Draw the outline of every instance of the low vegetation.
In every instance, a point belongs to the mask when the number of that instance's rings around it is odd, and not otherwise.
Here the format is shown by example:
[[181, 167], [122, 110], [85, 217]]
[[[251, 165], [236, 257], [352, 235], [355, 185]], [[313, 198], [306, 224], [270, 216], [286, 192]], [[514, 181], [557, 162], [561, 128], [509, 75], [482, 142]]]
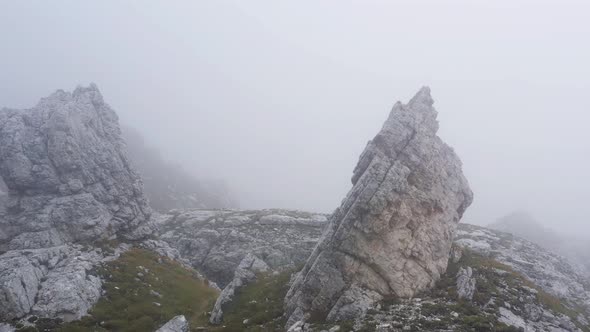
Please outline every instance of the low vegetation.
[[212, 306], [217, 296], [217, 291], [208, 286], [207, 282], [199, 278], [194, 272], [171, 260], [159, 256], [150, 251], [139, 249], [131, 249], [115, 261], [107, 264], [97, 271], [105, 280], [104, 288], [106, 292], [92, 310], [89, 315], [78, 321], [65, 324], [58, 328], [58, 332], [105, 331], [153, 331], [175, 316], [182, 314], [186, 316], [195, 331], [197, 327], [206, 325], [208, 319], [207, 312]]
[[222, 326], [212, 329], [215, 331], [249, 331], [253, 332], [264, 331], [283, 331], [285, 322], [282, 317], [283, 313], [283, 301], [288, 290], [288, 284], [292, 271], [287, 271], [277, 274], [263, 274], [259, 275], [256, 281], [240, 289], [233, 300], [224, 310], [224, 321]]
[[[203, 330], [216, 332], [245, 331], [251, 332], [284, 331], [283, 304], [292, 271], [259, 275], [256, 281], [238, 290], [233, 301], [224, 308], [224, 320], [222, 325], [212, 326], [208, 324], [208, 315], [218, 294], [192, 271], [175, 262], [142, 249], [132, 249], [115, 261], [105, 265], [97, 271], [105, 280], [105, 294], [88, 315], [79, 321], [61, 325], [55, 321], [39, 319], [35, 321], [37, 328], [24, 327], [19, 330], [28, 332], [43, 331], [75, 332], [88, 331], [153, 331], [176, 315], [183, 314], [188, 318], [193, 331]], [[401, 299], [393, 297], [386, 299], [376, 308], [370, 309], [360, 321], [338, 322], [341, 332], [354, 330], [365, 332], [376, 331], [379, 324], [390, 322], [398, 324], [397, 328], [412, 331], [452, 329], [461, 332], [484, 331], [495, 332], [518, 332], [523, 330], [498, 322], [499, 304], [508, 305], [517, 313], [523, 310], [522, 295], [526, 294], [549, 310], [575, 318], [579, 311], [565, 305], [562, 301], [545, 292], [508, 266], [491, 259], [466, 250], [458, 263], [449, 265], [447, 272], [432, 290], [420, 295], [421, 299]], [[458, 300], [456, 290], [456, 274], [461, 266], [470, 266], [476, 270], [477, 287], [472, 301]], [[311, 322], [313, 330], [327, 330], [334, 325], [319, 320]], [[583, 331], [590, 332], [586, 327], [579, 326]]]

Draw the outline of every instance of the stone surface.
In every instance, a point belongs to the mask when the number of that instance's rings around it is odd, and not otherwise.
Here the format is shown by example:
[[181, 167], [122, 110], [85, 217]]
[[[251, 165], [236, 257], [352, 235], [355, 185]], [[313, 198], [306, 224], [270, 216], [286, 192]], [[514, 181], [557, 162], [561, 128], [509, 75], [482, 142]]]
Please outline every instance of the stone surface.
[[[570, 308], [580, 310], [584, 312], [576, 319], [580, 322], [588, 321], [590, 314], [590, 281], [585, 277], [583, 272], [568, 262], [566, 258], [551, 252], [531, 242], [511, 234], [472, 225], [463, 224], [456, 233], [455, 244], [463, 247], [485, 256], [492, 257], [497, 261], [510, 267], [515, 271], [521, 274], [544, 291], [560, 299], [562, 303]], [[522, 317], [530, 326], [534, 320], [527, 317]]]
[[245, 285], [255, 280], [257, 273], [266, 272], [270, 269], [266, 263], [254, 255], [249, 254], [244, 257], [235, 271], [233, 280], [223, 289], [218, 298], [211, 313], [210, 319], [210, 323], [215, 324], [220, 324], [223, 319], [223, 307], [233, 300], [234, 296], [239, 289]]
[[185, 317], [185, 316], [181, 315], [175, 317], [168, 322], [156, 331], [157, 332], [189, 332], [189, 323]]
[[150, 233], [147, 224], [151, 211], [142, 190], [142, 182], [127, 158], [116, 113], [105, 103], [95, 84], [88, 87], [78, 87], [72, 94], [60, 90], [42, 100], [33, 108], [24, 110], [0, 109], [0, 175], [7, 186], [9, 195], [5, 215], [0, 221], [0, 250], [47, 248], [73, 242], [91, 242], [116, 236], [127, 239], [136, 239]]
[[290, 269], [303, 265], [319, 239], [327, 219], [325, 215], [302, 212], [301, 211], [275, 210], [246, 211], [216, 210], [197, 210], [177, 211], [172, 215], [155, 217], [158, 239], [168, 242], [171, 248], [177, 249], [181, 256], [189, 261], [191, 265], [209, 279], [223, 288], [232, 281], [236, 269], [246, 255], [252, 254], [264, 261], [272, 270]]
[[457, 274], [457, 279], [456, 283], [457, 289], [457, 295], [459, 299], [465, 299], [471, 301], [473, 297], [474, 293], [476, 289], [476, 280], [473, 276], [473, 272], [471, 266], [466, 268], [461, 268]]
[[94, 267], [102, 262], [108, 261], [116, 258], [127, 247], [122, 247], [111, 254], [104, 254], [100, 248], [85, 252], [81, 246], [62, 245], [57, 247], [38, 249], [12, 250], [0, 256], [0, 322], [23, 317], [29, 314], [44, 318], [59, 318], [65, 321], [69, 321], [81, 318], [97, 301], [101, 294], [102, 281], [93, 273]]
[[0, 323], [0, 332], [14, 332], [15, 330], [15, 328], [8, 324]]
[[386, 296], [409, 297], [432, 286], [446, 270], [455, 227], [472, 201], [472, 193], [462, 173], [460, 160], [450, 148], [437, 136], [438, 124], [429, 89], [423, 87], [407, 105], [397, 102], [380, 132], [369, 142], [354, 171], [352, 180], [353, 186], [341, 205], [330, 218], [327, 230], [289, 291], [285, 302], [289, 325], [311, 313], [320, 314], [330, 320], [339, 320], [360, 316], [368, 305]]

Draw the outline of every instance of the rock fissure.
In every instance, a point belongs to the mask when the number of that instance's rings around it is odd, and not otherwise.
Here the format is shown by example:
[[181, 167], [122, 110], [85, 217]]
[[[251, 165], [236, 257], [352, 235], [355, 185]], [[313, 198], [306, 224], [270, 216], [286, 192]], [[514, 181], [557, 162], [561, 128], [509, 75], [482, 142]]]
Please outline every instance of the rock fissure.
[[[453, 233], [464, 209], [472, 203], [472, 193], [461, 171], [461, 162], [451, 149], [436, 136], [438, 129], [437, 114], [428, 88], [424, 88], [406, 105], [396, 103], [383, 127], [361, 154], [352, 179], [353, 187], [331, 217], [326, 230], [303, 269], [296, 278], [286, 296], [285, 305], [288, 326], [305, 317], [320, 303], [327, 308], [328, 320], [340, 320], [358, 317], [371, 304], [385, 296], [411, 297], [432, 286], [446, 269], [452, 238], [446, 235]], [[350, 266], [345, 259], [355, 259], [359, 266]], [[369, 229], [372, 236], [366, 236]], [[342, 280], [341, 284], [333, 281]]]

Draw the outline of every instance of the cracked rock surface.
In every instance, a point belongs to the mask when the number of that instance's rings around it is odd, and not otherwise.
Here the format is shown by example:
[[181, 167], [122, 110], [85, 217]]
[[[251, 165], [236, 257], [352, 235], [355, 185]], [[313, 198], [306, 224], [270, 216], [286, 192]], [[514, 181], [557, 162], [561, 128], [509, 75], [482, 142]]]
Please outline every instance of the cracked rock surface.
[[329, 321], [358, 317], [371, 304], [387, 296], [411, 297], [418, 292], [432, 287], [446, 269], [455, 228], [465, 211], [472, 201], [472, 193], [461, 169], [461, 162], [452, 149], [437, 136], [438, 124], [429, 88], [422, 88], [406, 106], [397, 102], [380, 132], [369, 143], [360, 157], [352, 178], [353, 187], [340, 206], [331, 217], [326, 231], [289, 291], [285, 301], [288, 326], [312, 313], [322, 315]]
[[471, 301], [473, 297], [476, 287], [476, 280], [473, 276], [473, 272], [471, 266], [466, 268], [461, 268], [457, 274], [456, 289], [457, 287], [457, 295], [459, 299], [465, 299]]
[[50, 248], [15, 250], [0, 255], [0, 320], [7, 321], [16, 318], [20, 318], [30, 314], [41, 318], [59, 318], [65, 321], [80, 319], [98, 300], [101, 294], [102, 281], [91, 272], [96, 265], [116, 258], [124, 248], [118, 250], [114, 253], [107, 255], [100, 249], [95, 249], [91, 251], [83, 251], [81, 246], [64, 245]]
[[222, 288], [232, 281], [236, 269], [242, 260], [249, 254], [256, 256], [273, 270], [280, 270], [298, 267], [304, 264], [320, 237], [327, 220], [325, 215], [297, 211], [279, 210], [235, 211], [229, 210], [178, 210], [172, 215], [154, 217], [159, 239], [167, 242], [170, 246], [178, 251], [182, 257], [189, 261], [191, 266], [201, 272], [204, 276], [218, 284]]
[[33, 108], [24, 110], [0, 109], [0, 174], [8, 189], [8, 201], [4, 217], [0, 219], [0, 250], [46, 248], [73, 242], [89, 242], [117, 235], [127, 239], [137, 239], [150, 231], [145, 225], [151, 212], [143, 192], [140, 178], [131, 166], [127, 157], [116, 114], [106, 103], [95, 85], [79, 87], [72, 93], [59, 90], [41, 101]]
[[[150, 220], [151, 210], [143, 193], [141, 180], [130, 164], [119, 127], [117, 115], [106, 103], [95, 85], [78, 88], [71, 93], [60, 90], [43, 99], [33, 108], [22, 110], [0, 109], [0, 191], [7, 193], [0, 196], [0, 322], [30, 316], [68, 321], [82, 318], [101, 295], [101, 280], [92, 273], [97, 264], [114, 257], [92, 247], [98, 242], [118, 238], [124, 240], [139, 240], [152, 233]], [[84, 251], [82, 245], [90, 244]]]

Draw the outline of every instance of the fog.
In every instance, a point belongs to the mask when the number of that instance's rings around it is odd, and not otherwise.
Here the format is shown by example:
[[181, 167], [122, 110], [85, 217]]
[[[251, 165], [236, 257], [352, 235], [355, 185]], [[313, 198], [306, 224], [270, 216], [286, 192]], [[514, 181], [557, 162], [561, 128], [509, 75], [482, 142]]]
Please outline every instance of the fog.
[[407, 101], [422, 85], [430, 85], [439, 115], [440, 136], [459, 153], [476, 198], [463, 220], [484, 225], [514, 210], [526, 210], [549, 227], [570, 233], [589, 233], [590, 114], [590, 42], [590, 4], [586, 1], [289, 1], [214, 1], [92, 1], [4, 1], [0, 2], [0, 107], [27, 108], [56, 89], [73, 90], [77, 84], [96, 83], [123, 123], [137, 129], [170, 160], [175, 161], [200, 178], [223, 178], [235, 192], [242, 208], [283, 207], [331, 213], [351, 187], [350, 178], [360, 152], [379, 129], [396, 100]]

